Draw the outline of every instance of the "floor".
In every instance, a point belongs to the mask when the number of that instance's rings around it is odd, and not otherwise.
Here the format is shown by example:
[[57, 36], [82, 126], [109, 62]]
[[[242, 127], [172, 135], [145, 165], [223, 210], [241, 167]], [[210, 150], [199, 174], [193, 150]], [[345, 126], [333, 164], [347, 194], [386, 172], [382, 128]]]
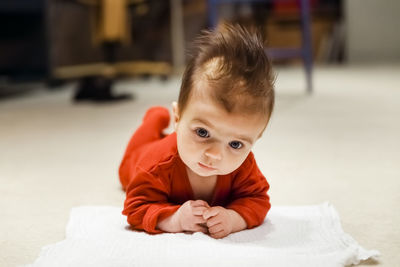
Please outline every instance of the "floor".
[[[259, 166], [269, 180], [272, 205], [302, 205], [317, 204], [327, 201], [333, 204], [340, 214], [344, 230], [352, 235], [364, 248], [381, 250], [382, 256], [378, 262], [365, 262], [360, 266], [398, 266], [400, 262], [400, 214], [399, 210], [400, 196], [400, 65], [382, 66], [320, 67], [315, 70], [315, 93], [310, 96], [305, 93], [303, 71], [297, 68], [277, 70], [277, 99], [276, 110], [264, 136], [259, 140], [254, 149]], [[71, 207], [85, 205], [123, 205], [124, 195], [119, 184], [117, 174], [118, 165], [129, 137], [139, 123], [146, 109], [152, 105], [168, 105], [177, 98], [180, 80], [176, 77], [163, 82], [158, 79], [142, 80], [136, 79], [120, 81], [116, 85], [116, 92], [132, 92], [136, 98], [132, 101], [110, 104], [72, 103], [73, 83], [51, 92], [40, 88], [0, 99], [0, 266], [13, 266], [32, 263], [38, 255], [41, 247], [63, 240]]]

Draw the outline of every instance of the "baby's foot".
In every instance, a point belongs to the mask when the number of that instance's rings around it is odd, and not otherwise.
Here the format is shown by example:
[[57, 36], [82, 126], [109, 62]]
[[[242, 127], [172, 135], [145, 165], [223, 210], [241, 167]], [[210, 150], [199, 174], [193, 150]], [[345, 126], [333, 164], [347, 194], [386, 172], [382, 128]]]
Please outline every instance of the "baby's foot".
[[156, 106], [149, 109], [148, 109], [143, 119], [143, 122], [150, 122], [150, 121], [155, 124], [156, 129], [159, 131], [161, 137], [165, 135], [161, 132], [167, 128], [169, 124], [170, 118], [169, 110], [167, 108], [160, 106]]

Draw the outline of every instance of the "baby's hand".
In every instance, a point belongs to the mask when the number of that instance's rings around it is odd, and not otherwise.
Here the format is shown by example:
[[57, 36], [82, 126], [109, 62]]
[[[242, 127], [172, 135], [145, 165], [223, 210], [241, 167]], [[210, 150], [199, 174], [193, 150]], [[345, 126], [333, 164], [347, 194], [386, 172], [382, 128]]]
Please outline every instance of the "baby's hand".
[[203, 218], [203, 214], [209, 207], [208, 203], [202, 200], [198, 200], [194, 201], [190, 200], [184, 203], [176, 212], [180, 226], [183, 231], [196, 232], [200, 232], [207, 233], [207, 228], [205, 225], [206, 221], [207, 220]]
[[233, 228], [233, 223], [229, 210], [224, 208], [220, 206], [216, 206], [208, 209], [204, 212], [203, 217], [207, 222], [206, 224], [208, 228], [208, 231], [211, 237], [219, 239], [224, 237], [228, 235], [232, 232]]

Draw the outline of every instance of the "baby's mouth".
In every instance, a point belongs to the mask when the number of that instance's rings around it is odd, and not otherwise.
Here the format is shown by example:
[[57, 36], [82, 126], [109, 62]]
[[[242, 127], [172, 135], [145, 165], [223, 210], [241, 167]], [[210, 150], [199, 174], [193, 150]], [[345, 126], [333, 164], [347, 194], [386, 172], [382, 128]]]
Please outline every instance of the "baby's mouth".
[[203, 164], [200, 162], [198, 162], [198, 165], [202, 168], [206, 170], [212, 171], [217, 170], [216, 168]]

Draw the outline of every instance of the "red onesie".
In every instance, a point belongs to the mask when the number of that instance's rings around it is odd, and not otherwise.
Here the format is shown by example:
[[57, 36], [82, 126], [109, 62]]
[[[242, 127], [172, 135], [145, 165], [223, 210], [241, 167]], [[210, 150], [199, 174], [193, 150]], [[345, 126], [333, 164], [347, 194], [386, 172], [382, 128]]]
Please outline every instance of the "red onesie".
[[[156, 228], [158, 221], [171, 216], [185, 201], [194, 200], [194, 195], [187, 175], [186, 168], [177, 151], [177, 134], [173, 133], [165, 137], [161, 132], [169, 125], [169, 113], [167, 109], [160, 107], [155, 107], [148, 110], [140, 127], [136, 130], [129, 143], [119, 169], [120, 181], [126, 192], [123, 214], [127, 216], [128, 223], [135, 229], [144, 230], [149, 233], [161, 233], [162, 231]], [[251, 228], [260, 225], [263, 221], [270, 207], [269, 197], [267, 193], [269, 185], [257, 166], [252, 152], [248, 156], [241, 166], [230, 174], [218, 176], [210, 206], [222, 206], [229, 209], [233, 209], [241, 215], [247, 223], [247, 227]]]

